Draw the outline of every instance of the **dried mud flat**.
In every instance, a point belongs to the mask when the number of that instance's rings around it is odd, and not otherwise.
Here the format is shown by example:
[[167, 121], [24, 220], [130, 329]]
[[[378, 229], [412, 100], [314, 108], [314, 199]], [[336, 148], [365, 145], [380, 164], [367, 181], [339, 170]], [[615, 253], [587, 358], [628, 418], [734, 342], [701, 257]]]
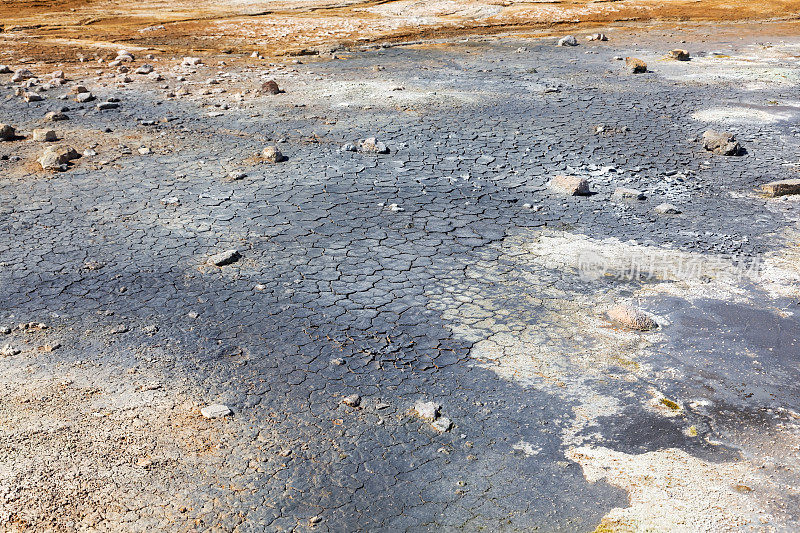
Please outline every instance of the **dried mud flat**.
[[[501, 3], [220, 3], [199, 10], [191, 4], [30, 3], [3, 14], [0, 90], [0, 121], [16, 128], [0, 142], [0, 531], [790, 531], [800, 528], [800, 195], [765, 196], [766, 182], [796, 179], [800, 154], [800, 54], [795, 3], [653, 2]], [[704, 131], [730, 131], [740, 145], [735, 156], [705, 149]], [[52, 146], [73, 148], [78, 158], [45, 158]], [[648, 72], [631, 74], [624, 57], [640, 58]], [[589, 194], [568, 195], [558, 188], [582, 183]], [[666, 58], [676, 47], [690, 52], [689, 62]], [[570, 31], [578, 37], [579, 46], [555, 46]], [[609, 41], [586, 40], [601, 31]]]

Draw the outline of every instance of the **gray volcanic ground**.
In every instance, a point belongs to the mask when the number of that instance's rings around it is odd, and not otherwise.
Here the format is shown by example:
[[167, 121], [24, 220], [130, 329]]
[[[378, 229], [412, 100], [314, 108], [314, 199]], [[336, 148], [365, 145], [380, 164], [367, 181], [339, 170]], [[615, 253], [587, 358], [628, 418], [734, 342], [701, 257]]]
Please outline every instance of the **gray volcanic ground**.
[[[553, 39], [468, 39], [435, 45], [336, 51], [333, 57], [272, 62], [208, 55], [196, 61], [132, 51], [131, 61], [64, 64], [66, 82], [50, 76], [59, 66], [32, 61], [9, 66], [29, 69], [37, 82], [2, 74], [0, 117], [18, 133], [0, 144], [0, 495], [0, 530], [341, 531], [788, 531], [800, 528], [799, 205], [796, 195], [768, 199], [758, 188], [769, 181], [795, 178], [800, 157], [798, 39], [704, 40], [690, 35], [665, 37], [654, 30], [640, 38], [590, 42], [580, 33], [578, 47], [557, 47]], [[634, 331], [610, 322], [605, 311], [618, 304], [635, 305], [659, 324], [649, 332]], [[734, 133], [743, 150], [727, 157], [705, 150], [700, 136], [710, 128]], [[57, 171], [44, 171], [36, 159], [53, 144], [68, 145], [82, 155]], [[591, 194], [571, 197], [548, 186], [557, 174], [586, 178]], [[389, 153], [342, 150], [373, 136]], [[644, 59], [649, 72], [633, 75], [618, 58]], [[265, 146], [274, 144], [287, 160], [272, 163], [260, 155]], [[232, 249], [240, 256], [217, 267], [208, 257]], [[34, 141], [34, 129], [53, 129], [59, 141]], [[667, 51], [688, 48], [692, 61], [666, 60]], [[259, 88], [273, 79], [284, 92], [271, 96]], [[80, 103], [75, 86], [84, 85], [94, 99]], [[202, 409], [219, 403], [221, 417]]]

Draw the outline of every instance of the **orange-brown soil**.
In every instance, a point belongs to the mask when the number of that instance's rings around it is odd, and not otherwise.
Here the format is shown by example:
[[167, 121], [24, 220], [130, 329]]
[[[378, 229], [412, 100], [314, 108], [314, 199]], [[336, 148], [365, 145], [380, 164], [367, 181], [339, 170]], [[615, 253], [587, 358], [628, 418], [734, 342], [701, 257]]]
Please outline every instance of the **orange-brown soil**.
[[92, 57], [106, 53], [111, 55], [120, 47], [168, 52], [208, 52], [233, 51], [237, 53], [257, 51], [268, 56], [331, 43], [355, 44], [378, 41], [409, 41], [474, 33], [495, 33], [513, 30], [566, 31], [623, 22], [657, 22], [675, 25], [688, 21], [797, 20], [800, 16], [800, 0], [775, 0], [755, 2], [751, 0], [629, 0], [439, 0], [423, 1], [401, 0], [344, 0], [340, 2], [329, 0], [227, 0], [223, 1], [151, 0], [132, 2], [117, 0], [17, 0], [0, 3], [0, 22], [6, 50], [40, 59], [57, 61], [74, 60], [79, 53]]

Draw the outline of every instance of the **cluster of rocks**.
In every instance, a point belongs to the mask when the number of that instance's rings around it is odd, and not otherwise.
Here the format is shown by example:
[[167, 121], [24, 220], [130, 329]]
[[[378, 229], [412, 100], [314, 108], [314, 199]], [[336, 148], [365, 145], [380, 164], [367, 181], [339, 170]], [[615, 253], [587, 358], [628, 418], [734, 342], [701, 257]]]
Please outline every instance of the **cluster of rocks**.
[[[578, 46], [579, 43], [577, 38], [573, 35], [569, 35], [561, 38], [556, 42], [557, 46], [562, 47], [567, 47]], [[586, 38], [587, 41], [608, 41], [608, 37], [602, 33], [594, 33], [596, 34], [587, 35]]]
[[386, 154], [390, 153], [390, 150], [385, 143], [378, 141], [375, 137], [372, 137], [361, 140], [357, 144], [347, 143], [341, 147], [341, 151], [348, 152], [374, 153], [375, 154]]

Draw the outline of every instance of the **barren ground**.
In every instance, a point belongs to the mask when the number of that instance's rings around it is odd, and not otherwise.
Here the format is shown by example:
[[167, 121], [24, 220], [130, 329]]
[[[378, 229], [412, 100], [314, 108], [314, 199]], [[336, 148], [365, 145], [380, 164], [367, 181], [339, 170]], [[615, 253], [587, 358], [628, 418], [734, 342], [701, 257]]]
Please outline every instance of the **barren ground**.
[[[800, 162], [800, 2], [341, 2], [17, 2], [0, 5], [0, 64], [29, 69], [33, 79], [12, 81], [12, 73], [0, 73], [0, 119], [18, 133], [0, 147], [0, 531], [796, 531], [800, 523], [800, 196], [764, 197], [759, 187], [772, 180], [796, 178]], [[640, 308], [659, 326], [643, 333], [610, 321], [606, 311], [620, 303]], [[734, 133], [744, 150], [734, 157], [706, 152], [699, 137], [710, 127]], [[36, 159], [51, 144], [67, 144], [82, 155], [58, 171], [44, 170]], [[548, 184], [563, 173], [587, 179], [592, 194], [566, 197]], [[342, 148], [371, 136], [387, 145], [388, 154]], [[229, 265], [209, 265], [210, 256], [234, 248], [241, 256]], [[647, 62], [648, 73], [631, 74], [620, 59], [631, 55]], [[229, 407], [228, 415], [209, 419], [200, 411], [213, 403]], [[438, 404], [434, 421], [414, 410], [417, 401]], [[274, 144], [287, 159], [273, 164], [259, 154]], [[556, 38], [575, 33], [579, 47], [556, 47]], [[665, 58], [674, 47], [690, 51], [690, 62]], [[54, 130], [57, 142], [33, 140], [39, 128]], [[274, 79], [283, 92], [271, 96], [260, 88]], [[78, 85], [92, 92], [92, 100], [77, 102]], [[641, 198], [620, 198], [618, 188], [637, 190]], [[606, 42], [585, 39], [597, 31], [609, 36]], [[45, 118], [54, 110], [67, 116], [56, 123]], [[133, 61], [112, 62], [123, 48]]]

